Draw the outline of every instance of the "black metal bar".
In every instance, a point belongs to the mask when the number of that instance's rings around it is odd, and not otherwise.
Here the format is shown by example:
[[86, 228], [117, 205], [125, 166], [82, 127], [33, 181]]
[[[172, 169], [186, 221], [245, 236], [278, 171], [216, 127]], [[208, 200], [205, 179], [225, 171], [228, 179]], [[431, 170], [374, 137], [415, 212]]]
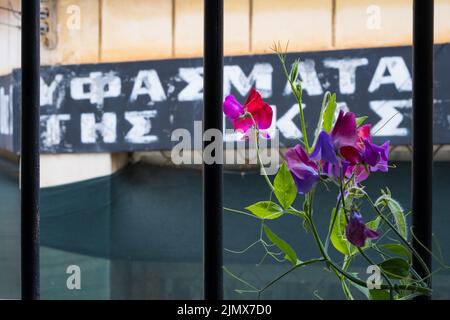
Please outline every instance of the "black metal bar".
[[[432, 242], [432, 177], [433, 155], [433, 46], [434, 0], [414, 0], [413, 7], [413, 148], [412, 171], [412, 221], [413, 231], [418, 240], [413, 239], [413, 246], [431, 271], [431, 255], [422, 247], [421, 243], [431, 250]], [[422, 276], [427, 276], [427, 271], [417, 259], [413, 258], [413, 267]]]
[[[204, 296], [206, 300], [221, 300], [223, 296], [222, 251], [222, 228], [223, 186], [222, 167], [221, 163], [203, 164], [203, 204], [204, 226]], [[223, 131], [222, 99], [223, 101], [223, 0], [204, 0], [204, 91], [203, 130], [216, 129]], [[211, 143], [204, 141], [204, 148]], [[220, 146], [223, 146], [221, 137]]]
[[39, 108], [40, 78], [39, 74], [40, 58], [40, 0], [22, 0], [22, 65], [21, 136], [21, 177], [20, 181], [21, 187], [21, 277], [22, 299], [27, 300], [39, 299]]

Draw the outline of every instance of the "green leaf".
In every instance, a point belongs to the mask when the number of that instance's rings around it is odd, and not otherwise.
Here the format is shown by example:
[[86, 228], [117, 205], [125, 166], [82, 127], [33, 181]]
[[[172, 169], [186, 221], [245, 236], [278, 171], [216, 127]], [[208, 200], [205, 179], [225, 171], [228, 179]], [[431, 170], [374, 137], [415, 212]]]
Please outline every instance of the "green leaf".
[[357, 127], [361, 126], [365, 121], [366, 120], [368, 119], [368, 116], [364, 116], [356, 118], [356, 123]]
[[295, 60], [293, 64], [290, 72], [289, 79], [291, 83], [294, 83], [297, 78], [299, 65], [300, 61], [301, 60]]
[[271, 201], [262, 201], [251, 205], [245, 208], [246, 209], [256, 216], [262, 219], [266, 219], [271, 220], [275, 219], [279, 217], [283, 214], [283, 209], [277, 204]]
[[[298, 101], [301, 101], [302, 97], [302, 88], [301, 81], [299, 80], [297, 80], [294, 85], [293, 91], [294, 91], [295, 96]], [[299, 107], [300, 109], [300, 106]]]
[[407, 228], [406, 217], [403, 209], [399, 203], [391, 197], [389, 189], [388, 188], [386, 192], [382, 191], [384, 193], [376, 200], [375, 204], [378, 208], [382, 205], [387, 205], [393, 216], [395, 225], [396, 228], [402, 237], [407, 238]]
[[294, 182], [293, 178], [288, 168], [287, 164], [284, 161], [278, 172], [274, 180], [274, 192], [278, 200], [282, 206], [286, 209], [290, 207], [294, 201], [296, 197], [297, 193], [297, 189]]
[[292, 208], [291, 208], [284, 210], [288, 213], [299, 217], [306, 218], [306, 213], [304, 211], [300, 211], [296, 209]]
[[[323, 128], [323, 124], [324, 112], [326, 108], [328, 105], [328, 103], [331, 98], [331, 93], [327, 91], [324, 95], [323, 100], [324, 98], [321, 108], [317, 125], [315, 131], [314, 135], [314, 139], [312, 147], [314, 149], [318, 139], [319, 135]], [[325, 102], [327, 102], [326, 106], [325, 103]]]
[[386, 274], [388, 276], [391, 278], [397, 279], [401, 279], [405, 278], [409, 276], [410, 267], [409, 263], [405, 260], [400, 258], [392, 258], [387, 260], [386, 260], [379, 264], [379, 266]]
[[410, 251], [402, 245], [397, 243], [393, 243], [389, 244], [383, 244], [381, 247], [385, 249], [390, 252], [408, 259], [410, 261], [412, 256], [411, 255]]
[[388, 206], [391, 211], [393, 215], [396, 227], [400, 234], [405, 238], [406, 238], [407, 234], [407, 226], [406, 219], [403, 208], [401, 206], [397, 201], [391, 198], [388, 198]]
[[369, 290], [369, 295], [371, 300], [390, 300], [390, 295], [388, 290], [384, 289], [373, 289]]
[[322, 127], [326, 132], [330, 132], [334, 121], [336, 106], [337, 108], [336, 99], [336, 94], [332, 94], [325, 108], [323, 115]]
[[381, 217], [378, 216], [378, 217], [373, 220], [370, 221], [366, 223], [366, 226], [371, 229], [376, 231], [378, 228], [381, 221]]
[[[331, 242], [337, 251], [338, 251], [345, 255], [350, 255], [349, 244], [346, 239], [345, 234], [346, 222], [344, 209], [340, 209], [337, 215], [331, 234], [330, 238]], [[332, 212], [332, 216], [330, 222], [330, 227], [333, 222], [336, 212], [335, 207]]]
[[285, 258], [290, 261], [295, 266], [298, 262], [297, 256], [295, 252], [290, 245], [283, 240], [279, 237], [265, 225], [264, 224], [263, 228], [266, 235], [270, 241], [274, 244], [284, 253], [285, 253]]

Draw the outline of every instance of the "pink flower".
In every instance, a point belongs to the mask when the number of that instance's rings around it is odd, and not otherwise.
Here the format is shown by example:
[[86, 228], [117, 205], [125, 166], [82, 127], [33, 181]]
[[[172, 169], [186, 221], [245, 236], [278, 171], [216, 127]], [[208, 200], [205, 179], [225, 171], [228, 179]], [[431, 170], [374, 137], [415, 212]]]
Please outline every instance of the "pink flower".
[[242, 105], [237, 101], [233, 95], [228, 95], [225, 100], [223, 108], [225, 114], [233, 124], [235, 130], [246, 134], [250, 129], [256, 125], [257, 129], [262, 130], [269, 129], [272, 123], [273, 110], [267, 103], [263, 101], [260, 94], [252, 87], [248, 97], [244, 105]]

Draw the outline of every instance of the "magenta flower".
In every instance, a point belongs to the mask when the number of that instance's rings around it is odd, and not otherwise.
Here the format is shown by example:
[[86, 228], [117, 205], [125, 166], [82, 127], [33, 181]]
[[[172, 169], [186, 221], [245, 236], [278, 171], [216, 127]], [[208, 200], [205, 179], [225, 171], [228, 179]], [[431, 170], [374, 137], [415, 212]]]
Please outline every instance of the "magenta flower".
[[318, 165], [313, 161], [309, 157], [306, 151], [300, 145], [296, 145], [295, 147], [288, 150], [285, 155], [288, 166], [297, 187], [297, 191], [301, 194], [308, 193], [320, 179], [318, 171]]
[[349, 242], [354, 245], [358, 247], [363, 247], [367, 238], [372, 239], [376, 239], [380, 236], [378, 232], [367, 227], [364, 222], [362, 218], [361, 214], [355, 211], [352, 211], [349, 221], [346, 228], [346, 236]]
[[252, 87], [248, 97], [244, 105], [242, 105], [237, 101], [233, 95], [228, 95], [225, 99], [223, 109], [225, 114], [233, 124], [235, 130], [246, 134], [250, 129], [256, 125], [257, 129], [262, 130], [269, 129], [272, 123], [273, 111], [268, 104], [263, 101], [260, 94]]
[[347, 170], [346, 171], [346, 177], [349, 178], [353, 175], [356, 183], [359, 183], [367, 179], [369, 175], [370, 172], [367, 170], [366, 166], [360, 164], [358, 165], [354, 165], [348, 166]]
[[356, 120], [355, 114], [351, 112], [345, 112], [341, 110], [339, 113], [338, 118], [331, 132], [331, 137], [336, 148], [338, 149], [344, 146], [350, 146], [354, 145], [357, 139]]
[[350, 145], [344, 146], [340, 149], [341, 156], [346, 159], [349, 163], [354, 165], [359, 163], [363, 160], [364, 142], [367, 138], [371, 142], [370, 131], [370, 125], [369, 124], [361, 126], [357, 129], [356, 133], [357, 137], [356, 141], [354, 145]]
[[237, 101], [233, 95], [229, 95], [225, 98], [224, 105], [224, 112], [227, 117], [232, 121], [233, 121], [237, 119], [245, 114], [245, 108]]

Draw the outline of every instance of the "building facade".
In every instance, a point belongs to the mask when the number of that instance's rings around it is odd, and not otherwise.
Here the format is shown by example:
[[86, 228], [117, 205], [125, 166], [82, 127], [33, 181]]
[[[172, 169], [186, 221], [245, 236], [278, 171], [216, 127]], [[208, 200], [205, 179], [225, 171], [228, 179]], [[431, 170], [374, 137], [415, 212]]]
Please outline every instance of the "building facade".
[[[201, 297], [201, 178], [196, 166], [174, 165], [171, 159], [170, 133], [180, 125], [194, 132], [194, 121], [201, 119], [201, 60], [203, 44], [203, 0], [42, 0], [41, 62], [42, 66], [41, 101], [42, 273], [43, 298], [197, 298]], [[280, 130], [281, 149], [295, 144], [298, 133], [293, 102], [284, 88], [285, 83], [271, 48], [274, 42], [286, 43], [290, 58], [300, 57], [305, 63], [300, 75], [304, 83], [306, 110], [314, 120], [325, 90], [336, 91], [342, 107], [368, 115], [371, 122], [379, 125], [378, 139], [390, 139], [393, 143], [391, 158], [399, 163], [388, 177], [377, 177], [370, 187], [376, 190], [376, 182], [399, 193], [405, 207], [409, 208], [410, 114], [411, 78], [412, 0], [225, 0], [225, 92], [235, 93], [243, 99], [252, 85], [257, 87], [277, 110], [275, 129]], [[0, 0], [0, 80], [1, 96], [0, 177], [4, 207], [0, 215], [0, 236], [7, 244], [0, 252], [0, 298], [19, 297], [18, 250], [19, 229], [18, 191], [18, 132], [20, 61], [20, 0]], [[450, 0], [435, 0], [436, 85], [435, 232], [442, 245], [450, 220], [446, 216], [446, 177], [450, 176], [450, 84]], [[232, 206], [239, 207], [261, 197], [263, 185], [253, 166], [227, 167], [225, 182], [226, 200]], [[285, 290], [275, 290], [267, 297], [294, 298], [313, 298], [312, 290], [304, 290], [325, 283], [323, 297], [336, 298], [335, 284], [312, 271], [310, 275], [299, 275], [285, 282]], [[253, 239], [252, 227], [238, 218], [225, 216], [225, 242], [231, 247], [243, 247]], [[224, 256], [227, 263], [246, 273], [259, 257], [257, 252], [244, 257]], [[68, 266], [80, 266], [83, 289], [67, 289]], [[450, 276], [444, 273], [435, 278], [436, 297], [446, 297]], [[241, 298], [231, 293], [236, 283], [227, 278], [228, 297]], [[252, 182], [258, 189], [247, 193], [239, 186]], [[282, 270], [277, 266], [269, 265], [262, 267], [269, 274]], [[312, 255], [311, 249], [298, 244], [301, 251]], [[333, 202], [323, 189], [324, 204]], [[293, 228], [286, 222], [278, 228]]]

